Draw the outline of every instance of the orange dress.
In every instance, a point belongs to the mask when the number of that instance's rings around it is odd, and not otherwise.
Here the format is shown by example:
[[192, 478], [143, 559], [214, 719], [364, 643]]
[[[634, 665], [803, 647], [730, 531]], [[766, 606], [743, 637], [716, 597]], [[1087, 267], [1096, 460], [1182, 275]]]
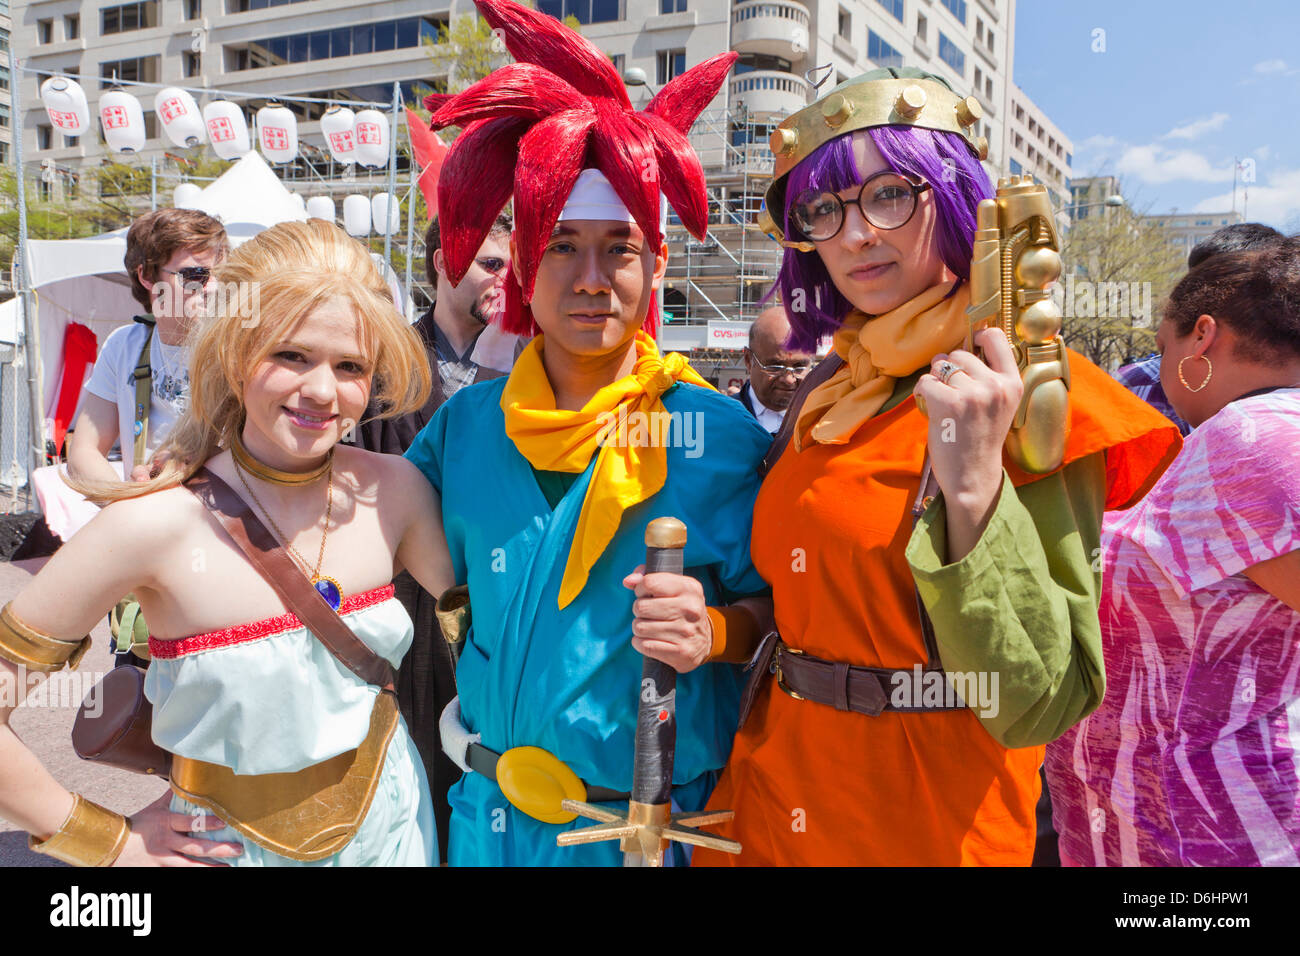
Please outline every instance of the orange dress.
[[[871, 717], [791, 697], [766, 680], [708, 807], [735, 809], [736, 821], [717, 829], [744, 846], [739, 858], [696, 848], [695, 865], [1022, 865], [1032, 860], [1042, 746], [1007, 749], [994, 738], [970, 709], [927, 713], [885, 713]], [[864, 666], [909, 669], [925, 661], [911, 569], [905, 551], [913, 531], [911, 507], [919, 486], [928, 425], [911, 396], [863, 424], [848, 444], [788, 448], [767, 476], [756, 502], [751, 552], [757, 569], [773, 588], [777, 626], [786, 644], [816, 657]], [[1176, 454], [1181, 442], [1173, 425], [1080, 356], [1071, 352], [1072, 417], [1065, 464], [1104, 452], [1108, 509], [1127, 507], [1141, 497]], [[1010, 467], [1007, 472], [1017, 489], [1035, 479]]]

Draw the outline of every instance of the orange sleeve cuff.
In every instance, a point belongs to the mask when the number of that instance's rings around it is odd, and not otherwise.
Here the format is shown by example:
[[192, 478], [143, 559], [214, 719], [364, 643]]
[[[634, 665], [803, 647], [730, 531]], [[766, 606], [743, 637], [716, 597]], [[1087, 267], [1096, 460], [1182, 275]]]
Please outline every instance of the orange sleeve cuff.
[[744, 663], [749, 661], [757, 647], [761, 637], [754, 615], [742, 606], [729, 606], [718, 608], [710, 606], [706, 609], [712, 628], [712, 649], [708, 660], [732, 663]]

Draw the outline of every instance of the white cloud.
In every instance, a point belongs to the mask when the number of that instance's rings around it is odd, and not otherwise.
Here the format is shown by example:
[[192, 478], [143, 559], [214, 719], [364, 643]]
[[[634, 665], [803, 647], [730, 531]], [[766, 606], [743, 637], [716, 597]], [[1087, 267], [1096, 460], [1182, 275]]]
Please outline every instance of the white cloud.
[[1233, 173], [1231, 161], [1216, 167], [1202, 155], [1192, 150], [1171, 150], [1157, 144], [1141, 146], [1132, 146], [1125, 149], [1116, 164], [1118, 173], [1133, 176], [1146, 183], [1159, 184], [1177, 181], [1218, 182], [1231, 182]]
[[1093, 149], [1104, 149], [1117, 145], [1118, 141], [1115, 137], [1098, 134], [1094, 134], [1076, 144], [1076, 150], [1081, 151]]
[[1229, 114], [1217, 112], [1208, 117], [1195, 120], [1182, 126], [1177, 127], [1166, 134], [1164, 138], [1172, 138], [1192, 140], [1204, 134], [1221, 128], [1229, 118]]
[[[1236, 196], [1237, 209], [1247, 215], [1251, 221], [1259, 221], [1279, 228], [1300, 215], [1300, 169], [1289, 169], [1271, 175], [1267, 185], [1239, 183]], [[1234, 194], [1230, 191], [1206, 198], [1197, 203], [1193, 211], [1202, 212], [1218, 212], [1231, 209]]]
[[1254, 72], [1260, 74], [1278, 74], [1287, 72], [1287, 65], [1285, 61], [1281, 59], [1272, 59], [1256, 63], [1253, 68]]

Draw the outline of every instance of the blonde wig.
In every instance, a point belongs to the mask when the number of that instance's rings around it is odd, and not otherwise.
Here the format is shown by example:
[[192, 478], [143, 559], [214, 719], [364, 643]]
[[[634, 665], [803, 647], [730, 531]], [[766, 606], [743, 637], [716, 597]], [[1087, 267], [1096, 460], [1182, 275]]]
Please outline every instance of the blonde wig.
[[386, 418], [422, 408], [431, 389], [431, 375], [423, 343], [396, 308], [389, 289], [365, 247], [332, 223], [314, 219], [275, 225], [238, 247], [213, 273], [217, 284], [209, 310], [190, 334], [190, 388], [187, 408], [154, 458], [163, 462], [157, 476], [148, 482], [68, 481], [76, 489], [100, 504], [150, 493], [181, 483], [224, 446], [244, 423], [243, 387], [256, 368], [305, 316], [330, 301], [341, 300], [354, 307], [359, 318], [359, 341], [372, 377], [372, 400]]

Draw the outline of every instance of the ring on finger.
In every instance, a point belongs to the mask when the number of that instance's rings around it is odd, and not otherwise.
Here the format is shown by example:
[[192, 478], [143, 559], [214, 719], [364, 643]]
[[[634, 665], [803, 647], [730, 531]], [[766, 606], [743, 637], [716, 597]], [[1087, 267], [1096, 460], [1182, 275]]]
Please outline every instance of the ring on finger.
[[944, 384], [948, 384], [950, 378], [954, 374], [963, 370], [953, 362], [944, 359], [939, 365], [935, 376]]

